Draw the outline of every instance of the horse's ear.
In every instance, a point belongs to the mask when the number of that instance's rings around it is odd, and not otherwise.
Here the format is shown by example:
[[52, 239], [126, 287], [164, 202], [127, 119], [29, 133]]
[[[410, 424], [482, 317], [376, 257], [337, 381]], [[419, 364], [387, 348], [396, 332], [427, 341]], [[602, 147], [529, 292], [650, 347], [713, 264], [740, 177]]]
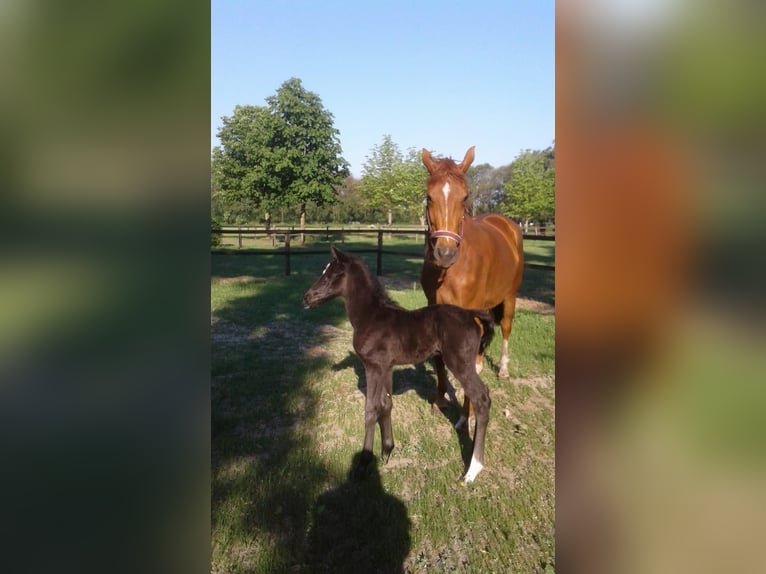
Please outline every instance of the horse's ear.
[[427, 168], [428, 172], [432, 174], [434, 169], [434, 162], [429, 151], [425, 148], [423, 148], [421, 154], [421, 158], [424, 165]]
[[458, 166], [461, 171], [465, 174], [474, 160], [475, 154], [475, 146], [471, 146], [467, 151], [462, 162]]

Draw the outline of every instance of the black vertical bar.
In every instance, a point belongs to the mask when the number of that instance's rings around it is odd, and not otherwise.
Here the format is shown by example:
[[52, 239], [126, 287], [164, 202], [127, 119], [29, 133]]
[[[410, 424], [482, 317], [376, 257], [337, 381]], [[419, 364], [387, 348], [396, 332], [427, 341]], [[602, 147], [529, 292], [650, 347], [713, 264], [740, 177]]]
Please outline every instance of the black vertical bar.
[[285, 233], [285, 274], [289, 276], [291, 272], [290, 263], [290, 240], [291, 234], [289, 230]]
[[378, 276], [382, 276], [382, 248], [383, 232], [379, 229], [377, 240], [377, 260], [376, 273]]

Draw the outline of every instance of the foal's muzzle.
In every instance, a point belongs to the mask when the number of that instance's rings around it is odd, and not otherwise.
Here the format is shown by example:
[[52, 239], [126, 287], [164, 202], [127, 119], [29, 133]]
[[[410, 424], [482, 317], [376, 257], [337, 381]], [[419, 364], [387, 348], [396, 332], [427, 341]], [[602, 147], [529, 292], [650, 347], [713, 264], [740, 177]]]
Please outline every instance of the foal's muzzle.
[[318, 302], [317, 297], [313, 296], [312, 292], [309, 291], [304, 294], [303, 299], [304, 309], [309, 309], [317, 306]]

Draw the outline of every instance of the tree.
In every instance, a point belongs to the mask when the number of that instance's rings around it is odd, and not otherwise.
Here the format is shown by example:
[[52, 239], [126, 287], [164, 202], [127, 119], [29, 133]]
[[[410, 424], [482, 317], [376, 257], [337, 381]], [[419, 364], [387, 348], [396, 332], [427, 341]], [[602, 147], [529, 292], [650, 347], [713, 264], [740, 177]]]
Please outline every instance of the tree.
[[299, 78], [291, 78], [282, 84], [275, 94], [266, 98], [267, 106], [236, 106], [232, 116], [223, 118], [223, 127], [217, 132], [222, 145], [213, 152], [213, 178], [225, 203], [253, 201], [264, 211], [298, 207], [300, 211], [301, 227], [305, 226], [306, 205], [310, 202], [320, 207], [335, 200], [335, 189], [348, 174], [348, 164], [342, 156], [338, 130], [334, 128], [332, 114], [325, 109], [318, 95], [305, 89]]
[[386, 212], [388, 225], [392, 224], [394, 211], [409, 215], [422, 214], [422, 205], [424, 194], [424, 182], [427, 174], [420, 161], [417, 151], [413, 148], [408, 150], [406, 159], [390, 135], [384, 135], [382, 143], [373, 147], [363, 167], [361, 186], [362, 195], [372, 209], [382, 209]]
[[500, 187], [502, 187], [502, 182], [498, 180], [496, 171], [489, 163], [485, 163], [474, 166], [471, 166], [466, 174], [466, 181], [469, 193], [471, 215], [475, 216], [479, 213], [485, 213], [491, 211], [492, 205], [492, 194]]
[[511, 179], [505, 183], [506, 197], [502, 205], [502, 210], [504, 214], [525, 223], [530, 220], [548, 220], [553, 218], [555, 214], [554, 187], [555, 173], [553, 148], [542, 151], [523, 150], [511, 165]]

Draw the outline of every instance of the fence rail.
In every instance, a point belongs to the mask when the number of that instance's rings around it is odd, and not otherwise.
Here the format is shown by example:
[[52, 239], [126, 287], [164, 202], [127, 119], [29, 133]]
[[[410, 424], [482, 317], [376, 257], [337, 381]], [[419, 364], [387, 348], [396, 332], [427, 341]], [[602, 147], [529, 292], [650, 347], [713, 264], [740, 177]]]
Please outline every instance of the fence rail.
[[[341, 235], [341, 241], [345, 240], [345, 235], [377, 235], [377, 244], [375, 248], [352, 248], [347, 251], [354, 253], [376, 253], [376, 275], [382, 275], [382, 255], [420, 257], [422, 253], [398, 251], [383, 248], [383, 235], [422, 235], [424, 243], [427, 239], [427, 230], [423, 228], [412, 229], [379, 227], [369, 228], [356, 227], [348, 228], [342, 227], [318, 229], [297, 229], [293, 226], [280, 228], [240, 227], [225, 226], [211, 229], [212, 235], [225, 236], [237, 235], [238, 245], [236, 249], [214, 248], [210, 251], [215, 254], [236, 255], [273, 255], [283, 252], [285, 263], [285, 275], [291, 275], [291, 256], [299, 255], [326, 254], [326, 249], [309, 249], [291, 250], [292, 239], [308, 235], [325, 235], [329, 241], [330, 235]], [[249, 237], [267, 236], [272, 239], [272, 249], [255, 249], [242, 247], [242, 236]], [[555, 241], [555, 235], [523, 234], [525, 240]], [[555, 271], [555, 266], [535, 263], [525, 263], [526, 268], [548, 271]], [[276, 243], [284, 243], [281, 247]]]

